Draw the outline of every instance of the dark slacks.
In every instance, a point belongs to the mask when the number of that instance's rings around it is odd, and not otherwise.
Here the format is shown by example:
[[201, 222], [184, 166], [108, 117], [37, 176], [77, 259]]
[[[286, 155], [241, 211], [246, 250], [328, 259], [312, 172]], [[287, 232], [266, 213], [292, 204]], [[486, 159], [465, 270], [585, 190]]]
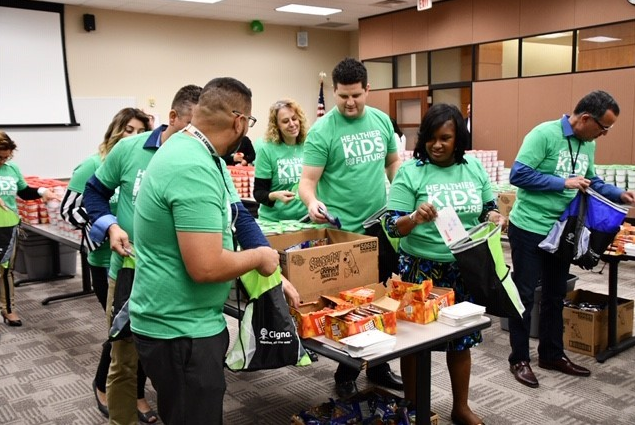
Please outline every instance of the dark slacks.
[[[510, 365], [523, 361], [530, 361], [529, 350], [529, 338], [531, 319], [531, 311], [535, 302], [540, 302], [539, 337], [538, 353], [539, 358], [547, 361], [554, 360], [564, 355], [563, 348], [563, 303], [566, 293], [570, 264], [543, 250], [537, 246], [546, 236], [522, 230], [510, 223], [508, 231], [509, 240], [511, 247], [513, 268], [514, 272], [513, 279], [518, 289], [525, 310], [522, 319], [518, 316], [509, 318], [510, 343], [512, 351], [509, 357]], [[542, 300], [534, 300], [534, 294], [539, 281], [542, 288]]]
[[149, 338], [135, 334], [134, 338], [140, 361], [157, 393], [158, 414], [165, 425], [186, 424], [223, 424], [223, 399], [226, 388], [224, 373], [224, 358], [229, 342], [229, 333], [226, 329], [216, 336], [204, 338], [180, 338], [165, 340]]

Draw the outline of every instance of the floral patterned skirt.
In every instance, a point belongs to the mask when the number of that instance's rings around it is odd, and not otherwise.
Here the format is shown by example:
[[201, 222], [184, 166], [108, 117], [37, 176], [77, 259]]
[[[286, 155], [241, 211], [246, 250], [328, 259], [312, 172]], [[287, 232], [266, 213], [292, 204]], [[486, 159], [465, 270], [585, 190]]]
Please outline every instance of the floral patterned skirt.
[[[413, 256], [399, 249], [399, 265], [398, 263], [399, 272], [403, 281], [413, 283], [420, 283], [427, 279], [431, 279], [434, 286], [452, 288], [455, 292], [455, 302], [472, 301], [471, 296], [465, 292], [463, 281], [457, 263], [453, 262], [444, 263], [425, 259]], [[482, 342], [482, 335], [480, 330], [469, 335], [448, 342], [445, 348], [446, 351], [459, 351], [471, 348]]]

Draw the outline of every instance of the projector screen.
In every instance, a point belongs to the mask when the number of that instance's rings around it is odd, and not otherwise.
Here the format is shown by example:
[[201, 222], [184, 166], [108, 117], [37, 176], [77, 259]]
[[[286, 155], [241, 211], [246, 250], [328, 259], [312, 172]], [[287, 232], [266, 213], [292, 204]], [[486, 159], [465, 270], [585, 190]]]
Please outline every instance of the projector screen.
[[77, 126], [71, 99], [66, 64], [63, 26], [63, 5], [59, 4], [10, 0], [0, 0], [0, 127], [55, 126]]

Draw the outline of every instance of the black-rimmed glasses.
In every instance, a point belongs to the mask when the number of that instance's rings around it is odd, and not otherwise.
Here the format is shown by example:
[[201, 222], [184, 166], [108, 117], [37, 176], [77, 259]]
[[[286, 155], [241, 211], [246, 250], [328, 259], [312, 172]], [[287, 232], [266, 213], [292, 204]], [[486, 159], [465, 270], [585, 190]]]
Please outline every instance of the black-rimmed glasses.
[[603, 125], [595, 116], [591, 115], [590, 115], [596, 123], [602, 130], [602, 131], [607, 132], [613, 127], [613, 125], [607, 126]]
[[248, 127], [252, 127], [256, 124], [257, 120], [256, 118], [252, 116], [248, 116], [243, 113], [240, 112], [235, 110], [232, 110], [232, 113], [240, 117], [244, 117], [247, 119], [248, 123]]

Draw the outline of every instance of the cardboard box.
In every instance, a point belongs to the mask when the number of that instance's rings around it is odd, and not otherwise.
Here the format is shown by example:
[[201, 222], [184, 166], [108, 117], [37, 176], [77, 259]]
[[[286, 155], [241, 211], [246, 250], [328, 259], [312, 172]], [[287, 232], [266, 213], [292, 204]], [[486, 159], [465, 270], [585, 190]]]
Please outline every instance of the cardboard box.
[[502, 192], [498, 194], [497, 203], [498, 209], [502, 215], [508, 217], [516, 198], [516, 192]]
[[[594, 356], [608, 347], [608, 307], [596, 312], [580, 310], [565, 306], [563, 310], [564, 330], [564, 348], [574, 352]], [[621, 298], [618, 298], [617, 333], [618, 342], [631, 336], [633, 329], [633, 313], [634, 301]], [[567, 299], [577, 304], [581, 302], [604, 305], [608, 302], [608, 296], [584, 290], [575, 290], [567, 294]]]
[[365, 331], [372, 329], [377, 329], [392, 335], [396, 334], [397, 330], [397, 310], [399, 302], [388, 297], [385, 287], [381, 284], [373, 284], [366, 287], [374, 289], [377, 299], [369, 304], [383, 312], [371, 316], [365, 317], [359, 320], [347, 320], [346, 315], [356, 309], [352, 309], [326, 314], [325, 321], [324, 334], [328, 338], [338, 341], [343, 338]]
[[437, 320], [438, 314], [440, 309], [447, 306], [454, 305], [455, 301], [455, 293], [451, 288], [433, 287], [429, 293], [436, 295], [437, 299], [427, 299], [422, 301], [411, 297], [405, 297], [401, 299], [397, 314], [397, 319], [404, 320], [420, 324], [426, 324]]
[[342, 291], [338, 294], [341, 299], [351, 303], [355, 306], [359, 306], [370, 303], [374, 300], [375, 296], [375, 290], [366, 286], [362, 286]]
[[[336, 295], [343, 290], [378, 282], [378, 242], [376, 237], [369, 236], [327, 228], [321, 228], [277, 235], [271, 235], [267, 237], [272, 247], [280, 252], [280, 263], [283, 275], [289, 279], [295, 286], [304, 302], [311, 302], [319, 299], [320, 295]], [[308, 240], [318, 239], [327, 237], [328, 245], [309, 248], [288, 252], [283, 251], [289, 247]]]
[[325, 296], [321, 296], [318, 300], [300, 305], [298, 308], [290, 307], [290, 313], [294, 320], [300, 337], [303, 338], [310, 338], [324, 334], [325, 320], [325, 316], [330, 313], [340, 310], [348, 310], [354, 306], [352, 304], [336, 297]]

